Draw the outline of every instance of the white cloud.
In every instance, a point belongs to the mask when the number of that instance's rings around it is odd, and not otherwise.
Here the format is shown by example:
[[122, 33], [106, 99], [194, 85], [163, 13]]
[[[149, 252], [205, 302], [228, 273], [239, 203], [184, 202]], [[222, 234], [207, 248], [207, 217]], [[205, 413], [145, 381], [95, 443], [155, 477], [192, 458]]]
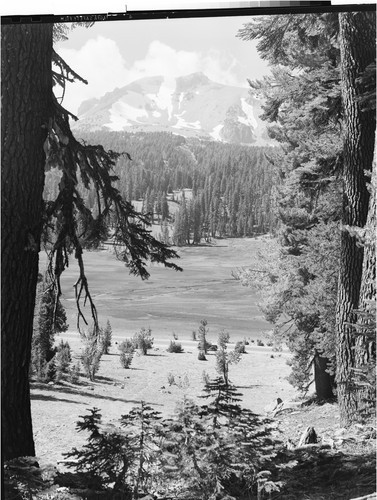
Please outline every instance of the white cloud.
[[79, 106], [83, 100], [98, 97], [112, 90], [116, 87], [125, 85], [127, 82], [127, 77], [128, 73], [125, 62], [116, 43], [113, 40], [100, 36], [95, 39], [90, 39], [78, 50], [60, 48], [58, 52], [67, 63], [74, 70], [82, 77], [88, 81], [88, 85], [78, 82], [71, 84], [67, 84], [66, 94], [63, 105], [72, 112], [76, 113]]
[[200, 71], [204, 73], [211, 79], [218, 82], [231, 85], [245, 85], [237, 80], [237, 68], [239, 64], [234, 57], [214, 49], [204, 52], [177, 50], [156, 40], [150, 43], [145, 57], [134, 62], [132, 66], [128, 66], [115, 41], [99, 35], [96, 39], [90, 39], [79, 50], [67, 49], [62, 48], [58, 50], [60, 54], [72, 68], [88, 81], [88, 85], [77, 83], [67, 85], [64, 106], [75, 114], [80, 104], [84, 100], [95, 97], [100, 97], [118, 87], [122, 87], [135, 80], [148, 76], [163, 75], [166, 83], [170, 88], [172, 78]]

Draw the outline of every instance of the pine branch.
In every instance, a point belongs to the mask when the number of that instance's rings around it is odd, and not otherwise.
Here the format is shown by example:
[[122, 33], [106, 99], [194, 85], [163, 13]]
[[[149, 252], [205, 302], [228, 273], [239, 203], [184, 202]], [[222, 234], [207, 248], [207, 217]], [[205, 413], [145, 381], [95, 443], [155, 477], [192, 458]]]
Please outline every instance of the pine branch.
[[[80, 304], [88, 302], [96, 330], [98, 330], [98, 320], [96, 308], [92, 299], [83, 263], [83, 246], [86, 241], [95, 245], [108, 236], [104, 221], [111, 215], [115, 215], [116, 223], [113, 242], [122, 246], [122, 250], [117, 254], [118, 258], [127, 264], [130, 272], [146, 280], [150, 275], [146, 268], [147, 261], [162, 263], [167, 267], [179, 271], [183, 270], [168, 259], [178, 258], [177, 253], [155, 239], [145, 227], [151, 227], [147, 217], [137, 212], [130, 203], [123, 199], [120, 193], [112, 184], [119, 178], [112, 173], [116, 162], [122, 154], [111, 151], [105, 151], [101, 145], [93, 146], [77, 141], [70, 130], [69, 116], [74, 117], [60, 105], [54, 97], [54, 113], [48, 129], [48, 137], [45, 144], [46, 165], [59, 168], [62, 172], [58, 195], [54, 201], [46, 204], [46, 227], [54, 228], [55, 237], [49, 257], [49, 266], [56, 282], [59, 298], [61, 294], [60, 280], [61, 274], [68, 265], [68, 255], [74, 251], [79, 265], [79, 276], [75, 285], [75, 294], [78, 313], [78, 327], [80, 331], [80, 320], [88, 324]], [[78, 178], [79, 174], [86, 189], [93, 183], [97, 191], [98, 213], [97, 218], [88, 210], [78, 189], [79, 183]]]

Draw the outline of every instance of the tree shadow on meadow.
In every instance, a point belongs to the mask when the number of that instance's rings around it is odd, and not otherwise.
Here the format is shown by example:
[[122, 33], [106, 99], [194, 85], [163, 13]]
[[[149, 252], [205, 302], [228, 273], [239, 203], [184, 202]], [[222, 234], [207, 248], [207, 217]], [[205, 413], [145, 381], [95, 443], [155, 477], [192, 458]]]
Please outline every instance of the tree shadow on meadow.
[[376, 456], [374, 451], [370, 450], [366, 453], [354, 454], [338, 450], [312, 448], [308, 448], [281, 451], [276, 458], [277, 467], [274, 473], [274, 481], [283, 481], [283, 486], [280, 492], [273, 495], [272, 499], [296, 500], [298, 498], [304, 498], [308, 500], [348, 500], [373, 493], [376, 489]]
[[38, 394], [31, 394], [30, 400], [35, 400], [56, 402], [62, 403], [61, 402], [67, 403], [78, 404], [88, 404], [81, 401], [77, 401], [58, 397], [52, 396], [54, 395]]
[[[109, 395], [103, 395], [95, 393], [91, 388], [91, 386], [83, 386], [89, 389], [87, 390], [82, 390], [63, 385], [61, 386], [53, 385], [55, 386], [50, 386], [38, 383], [37, 387], [33, 384], [33, 388], [38, 388], [51, 393], [55, 393], [50, 395], [45, 394], [41, 394], [31, 393], [31, 399], [50, 400], [65, 401], [75, 403], [75, 401], [69, 400], [61, 399], [56, 393], [62, 394], [70, 394], [89, 398], [102, 400], [109, 401], [129, 403], [136, 404], [140, 404], [140, 399], [135, 400], [131, 399], [114, 397]], [[163, 406], [162, 404], [154, 403], [156, 402], [150, 403], [146, 402], [146, 404], [152, 404], [155, 406]], [[76, 403], [82, 403], [82, 400]]]

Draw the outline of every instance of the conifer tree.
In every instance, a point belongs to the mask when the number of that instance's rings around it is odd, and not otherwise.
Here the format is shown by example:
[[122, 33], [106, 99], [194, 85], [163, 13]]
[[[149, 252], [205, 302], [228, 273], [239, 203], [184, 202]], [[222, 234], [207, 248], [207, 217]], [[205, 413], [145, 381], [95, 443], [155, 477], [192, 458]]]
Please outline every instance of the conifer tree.
[[[342, 166], [342, 145], [340, 140], [339, 121], [341, 117], [339, 70], [340, 54], [336, 38], [338, 26], [337, 15], [328, 13], [259, 18], [241, 30], [240, 36], [245, 39], [255, 38], [259, 40], [258, 49], [262, 57], [274, 64], [272, 76], [258, 82], [250, 82], [254, 92], [263, 94], [266, 99], [263, 118], [272, 124], [269, 128], [269, 135], [282, 144], [283, 148], [270, 159], [280, 178], [276, 192], [279, 223], [279, 238], [281, 249], [278, 255], [281, 267], [277, 274], [271, 273], [266, 269], [265, 277], [271, 277], [270, 290], [275, 289], [266, 311], [269, 318], [279, 324], [279, 317], [288, 316], [290, 324], [288, 329], [286, 320], [277, 331], [287, 332], [288, 344], [295, 353], [295, 384], [304, 389], [308, 382], [311, 362], [314, 358], [316, 387], [318, 398], [333, 398], [333, 378], [327, 371], [335, 366], [335, 347], [334, 338], [335, 316], [334, 301], [337, 291], [336, 275], [331, 267], [317, 255], [317, 249], [330, 254], [336, 269], [338, 247], [336, 243], [337, 235], [336, 227], [341, 215], [341, 184], [336, 174]], [[264, 217], [258, 214], [257, 225], [263, 229]], [[325, 284], [328, 294], [318, 293], [321, 284]], [[300, 72], [294, 73], [295, 68], [300, 68]], [[297, 44], [302, 48], [296, 51]]]
[[[358, 80], [371, 64], [375, 63], [376, 51], [376, 12], [352, 12], [339, 14], [340, 30], [342, 93], [344, 112], [344, 166], [343, 173], [344, 183], [343, 206], [343, 217], [342, 222], [346, 225], [362, 228], [366, 225], [369, 202], [369, 195], [365, 173], [372, 170], [373, 155], [375, 143], [375, 110], [371, 109], [363, 110], [360, 100], [363, 96], [364, 89]], [[337, 309], [337, 378], [340, 413], [342, 421], [347, 423], [355, 416], [358, 409], [358, 398], [354, 391], [349, 388], [352, 376], [352, 369], [356, 367], [355, 352], [355, 337], [352, 331], [352, 326], [357, 320], [356, 312], [359, 302], [363, 261], [363, 249], [358, 243], [355, 236], [344, 230], [341, 236], [341, 254]]]
[[[77, 118], [62, 107], [62, 99], [55, 97], [52, 91], [53, 84], [64, 89], [66, 80], [85, 80], [69, 67], [53, 49], [53, 30], [51, 24], [2, 26], [2, 175], [8, 181], [2, 184], [2, 267], [3, 304], [2, 313], [2, 378], [4, 455], [5, 459], [34, 454], [28, 382], [34, 307], [38, 272], [38, 255], [43, 227], [43, 242], [49, 253], [49, 273], [54, 276], [57, 298], [61, 295], [60, 277], [69, 264], [70, 257], [73, 253], [79, 264], [79, 275], [75, 285], [79, 329], [82, 321], [88, 323], [81, 308], [83, 298], [88, 302], [97, 334], [99, 330], [97, 311], [91, 296], [83, 260], [83, 240], [98, 245], [103, 237], [103, 223], [111, 214], [115, 215], [114, 240], [125, 248], [116, 256], [126, 263], [130, 272], [144, 279], [149, 277], [146, 261], [162, 263], [171, 269], [180, 270], [179, 266], [170, 261], [178, 255], [155, 239], [145, 227], [149, 227], [149, 221], [124, 199], [113, 183], [118, 180], [112, 171], [120, 154], [105, 150], [101, 145], [93, 146], [76, 140], [70, 129], [69, 118]], [[45, 170], [57, 169], [61, 177], [57, 198], [42, 203]], [[88, 191], [93, 185], [96, 192], [96, 208], [95, 213], [87, 207], [80, 191], [82, 186]], [[55, 39], [65, 38], [64, 27], [56, 26], [54, 33]]]
[[199, 352], [199, 358], [206, 355], [208, 350], [209, 345], [206, 337], [208, 333], [207, 322], [208, 321], [204, 319], [200, 321], [200, 325], [198, 331], [198, 336], [199, 342], [198, 346]]
[[102, 328], [101, 336], [101, 340], [103, 352], [103, 354], [108, 354], [109, 352], [109, 348], [111, 347], [112, 343], [112, 328], [109, 320], [107, 320], [106, 326], [103, 330]]
[[2, 105], [1, 124], [2, 180], [1, 187], [2, 215], [1, 219], [2, 229], [2, 323], [2, 443], [4, 460], [20, 456], [33, 456], [35, 452], [32, 431], [30, 405], [29, 372], [33, 326], [33, 319], [38, 273], [38, 256], [43, 208], [42, 201], [45, 157], [43, 147], [51, 114], [52, 84], [51, 62], [52, 56], [52, 26], [47, 24], [1, 26], [1, 69]]
[[54, 289], [53, 283], [49, 282], [47, 274], [39, 286], [39, 298], [38, 315], [35, 322], [32, 341], [31, 366], [32, 370], [36, 373], [38, 378], [42, 380], [45, 378], [47, 366], [54, 356], [56, 351], [54, 345], [55, 334], [66, 331], [68, 327], [65, 310]]
[[157, 423], [161, 418], [160, 413], [147, 405], [142, 401], [139, 407], [132, 408], [129, 413], [122, 416], [120, 420], [121, 425], [124, 429], [128, 438], [129, 446], [132, 451], [133, 459], [129, 469], [129, 483], [133, 491], [133, 498], [137, 498], [141, 492], [148, 492], [148, 483], [153, 480], [152, 470], [157, 458], [156, 453], [158, 437]]

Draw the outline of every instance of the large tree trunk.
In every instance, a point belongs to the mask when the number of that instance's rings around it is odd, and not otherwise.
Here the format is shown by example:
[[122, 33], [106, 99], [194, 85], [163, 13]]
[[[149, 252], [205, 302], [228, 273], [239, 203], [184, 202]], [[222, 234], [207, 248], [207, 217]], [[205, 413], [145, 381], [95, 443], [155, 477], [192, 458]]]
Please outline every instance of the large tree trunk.
[[2, 25], [1, 65], [2, 89], [2, 180], [1, 184], [2, 206], [2, 267], [2, 326], [2, 442], [4, 459], [35, 455], [30, 408], [29, 369], [38, 268], [38, 256], [42, 222], [45, 153], [43, 148], [50, 116], [52, 85], [51, 61], [52, 57], [52, 25]]
[[[365, 170], [370, 171], [372, 166], [375, 126], [374, 111], [363, 112], [358, 101], [362, 91], [356, 80], [375, 58], [375, 13], [366, 12], [344, 13], [339, 14], [340, 30], [342, 95], [344, 113], [344, 165], [343, 224], [351, 226], [364, 227], [367, 218], [369, 194], [366, 185]], [[363, 249], [358, 246], [356, 237], [344, 230], [341, 237], [341, 247], [337, 313], [337, 386], [341, 419], [345, 424], [350, 420], [357, 410], [356, 394], [350, 388], [351, 373], [355, 363], [354, 354], [355, 338], [353, 324], [356, 320], [355, 310], [358, 308], [363, 258]]]
[[334, 375], [329, 374], [327, 370], [328, 366], [328, 359], [321, 356], [320, 353], [316, 352], [314, 358], [314, 369], [315, 389], [318, 400], [330, 400], [334, 398], [333, 388], [334, 386]]
[[[376, 229], [377, 225], [376, 214], [377, 172], [376, 162], [377, 158], [376, 142], [375, 144], [373, 166], [371, 182], [371, 194], [367, 222], [365, 227], [364, 246], [364, 254], [361, 285], [358, 311], [367, 314], [363, 316], [361, 313], [358, 319], [358, 335], [355, 348], [355, 365], [357, 369], [363, 369], [369, 364], [375, 367], [376, 355], [376, 339], [375, 335], [376, 307]], [[358, 405], [360, 409], [368, 402], [370, 406], [375, 400], [375, 388], [373, 384], [369, 387], [360, 387], [357, 396]]]

